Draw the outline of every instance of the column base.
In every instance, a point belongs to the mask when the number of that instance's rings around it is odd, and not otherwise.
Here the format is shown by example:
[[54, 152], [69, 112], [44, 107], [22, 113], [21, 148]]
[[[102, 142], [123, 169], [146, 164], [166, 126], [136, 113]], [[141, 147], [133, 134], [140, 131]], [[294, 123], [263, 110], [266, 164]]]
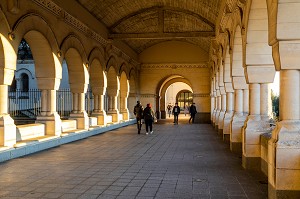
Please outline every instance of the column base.
[[247, 118], [247, 116], [245, 116], [241, 113], [235, 113], [230, 123], [230, 147], [232, 152], [237, 153], [242, 155], [242, 128], [244, 125], [245, 121]]
[[97, 118], [97, 124], [100, 125], [104, 125], [104, 127], [107, 123], [105, 117], [106, 119], [106, 112], [104, 111], [99, 111], [101, 112], [96, 112], [92, 113], [92, 116]]
[[234, 153], [241, 155], [242, 155], [242, 142], [230, 142], [230, 150]]
[[85, 130], [89, 129], [89, 118], [86, 112], [85, 111], [81, 113], [71, 113], [69, 118], [71, 119], [75, 119], [77, 122], [77, 129], [87, 129]]
[[224, 117], [223, 132], [223, 141], [227, 143], [231, 142], [230, 141], [230, 125], [233, 114], [233, 112], [226, 112], [225, 116]]
[[45, 135], [47, 135], [60, 136], [62, 132], [62, 123], [59, 115], [57, 114], [59, 113], [54, 113], [53, 115], [49, 116], [38, 116], [35, 123], [40, 123], [45, 124]]
[[243, 155], [242, 158], [242, 164], [243, 168], [250, 170], [261, 171], [261, 158], [259, 157], [247, 157]]
[[268, 178], [270, 186], [268, 187], [270, 188], [269, 192], [274, 195], [274, 198], [283, 198], [283, 194], [287, 194], [293, 198], [300, 198], [300, 164], [299, 160], [300, 154], [300, 131], [299, 133], [300, 125], [300, 120], [294, 121], [282, 121], [277, 123], [276, 127], [272, 132], [272, 136], [268, 143]]
[[13, 147], [16, 143], [16, 125], [14, 124], [14, 120], [11, 118], [9, 114], [4, 114], [6, 115], [0, 115], [0, 146], [2, 146]]
[[[225, 112], [223, 111], [222, 110], [219, 114], [218, 118], [218, 133], [220, 134], [218, 135], [223, 135], [223, 131], [223, 127], [224, 121]], [[219, 131], [220, 130], [222, 130], [222, 131]]]
[[124, 110], [120, 112], [122, 115], [122, 117], [124, 121], [128, 121], [129, 119], [129, 112], [127, 108], [126, 110]]
[[300, 198], [300, 191], [298, 190], [276, 190], [273, 186], [269, 184], [268, 187], [268, 198], [273, 199], [295, 199]]
[[108, 110], [107, 115], [111, 115], [112, 117], [112, 122], [117, 123], [119, 122], [119, 111], [117, 110], [113, 110], [115, 111], [109, 111]]
[[261, 168], [261, 164], [260, 166], [261, 160], [261, 134], [266, 133], [271, 131], [270, 127], [269, 122], [270, 121], [265, 118], [261, 119], [260, 115], [249, 115], [245, 124], [245, 125], [242, 129], [243, 159], [243, 164], [242, 164], [245, 169], [249, 169], [258, 170], [256, 169], [259, 165], [259, 171]]

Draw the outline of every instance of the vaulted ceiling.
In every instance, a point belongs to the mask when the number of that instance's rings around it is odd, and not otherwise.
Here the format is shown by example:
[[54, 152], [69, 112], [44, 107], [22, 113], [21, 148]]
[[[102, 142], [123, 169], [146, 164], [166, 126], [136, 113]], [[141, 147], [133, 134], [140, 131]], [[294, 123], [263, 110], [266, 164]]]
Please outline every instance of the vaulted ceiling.
[[221, 0], [77, 0], [80, 4], [106, 26], [109, 31], [109, 38], [116, 40], [121, 40], [131, 47], [135, 52], [139, 53], [151, 46], [161, 42], [173, 40], [191, 43], [196, 45], [209, 52], [210, 40], [215, 34], [215, 27], [220, 7]]

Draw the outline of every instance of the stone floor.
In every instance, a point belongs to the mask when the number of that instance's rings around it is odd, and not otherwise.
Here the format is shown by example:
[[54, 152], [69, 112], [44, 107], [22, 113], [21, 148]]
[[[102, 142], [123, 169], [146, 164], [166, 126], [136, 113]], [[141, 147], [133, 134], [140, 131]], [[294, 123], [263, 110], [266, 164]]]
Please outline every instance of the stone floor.
[[173, 125], [171, 119], [160, 121], [154, 125], [154, 135], [145, 135], [144, 125], [142, 134], [138, 135], [134, 125], [115, 130], [99, 135], [27, 156], [11, 160], [0, 164], [0, 198], [82, 198], [91, 199], [95, 198], [142, 199], [158, 198], [156, 199], [175, 198], [181, 199], [190, 198], [225, 199], [267, 199], [267, 179], [259, 173], [245, 171], [241, 165], [241, 158], [237, 155], [230, 152], [228, 145], [223, 142], [211, 125], [207, 124], [188, 124], [187, 118], [180, 118], [179, 125]]

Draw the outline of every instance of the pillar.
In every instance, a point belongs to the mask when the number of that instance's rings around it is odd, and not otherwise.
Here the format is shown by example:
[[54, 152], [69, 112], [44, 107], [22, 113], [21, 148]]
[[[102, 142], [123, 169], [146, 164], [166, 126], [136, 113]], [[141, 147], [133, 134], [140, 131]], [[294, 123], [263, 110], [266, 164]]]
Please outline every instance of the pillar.
[[244, 90], [242, 89], [236, 89], [235, 92], [235, 103], [234, 114], [231, 121], [230, 128], [230, 147], [231, 151], [235, 153], [242, 154], [242, 128], [244, 124], [247, 117], [243, 115], [245, 105], [244, 104], [245, 102], [244, 97], [245, 99]]
[[41, 123], [45, 124], [45, 135], [58, 136], [60, 136], [62, 132], [61, 131], [61, 125], [62, 125], [60, 117], [56, 110], [56, 90], [48, 89], [42, 89], [41, 92], [41, 111], [40, 115], [36, 117], [36, 123]]
[[226, 95], [226, 111], [224, 116], [223, 127], [223, 139], [224, 141], [229, 143], [230, 139], [230, 124], [233, 114], [234, 107], [233, 109], [234, 103], [234, 92], [227, 92]]
[[71, 114], [70, 115], [70, 119], [75, 119], [77, 122], [77, 129], [89, 129], [89, 118], [87, 113], [85, 109], [85, 93], [79, 93], [75, 92], [77, 93], [73, 93], [73, 109]]
[[107, 114], [112, 116], [112, 122], [119, 122], [119, 110], [117, 108], [117, 95], [109, 95], [109, 108]]
[[105, 126], [106, 124], [106, 119], [105, 121], [106, 115], [106, 113], [104, 109], [104, 95], [100, 94], [94, 94], [94, 109], [92, 113], [93, 118], [94, 117], [97, 117], [97, 124], [100, 126]]
[[[219, 135], [223, 135], [223, 126], [224, 118], [226, 110], [226, 94], [225, 90], [221, 89], [221, 108], [218, 118], [218, 133]], [[221, 86], [220, 88], [222, 88]]]
[[220, 90], [217, 90], [217, 98], [216, 96], [217, 109], [215, 113], [215, 129], [218, 130], [219, 119], [219, 115], [221, 110], [221, 97]]
[[0, 85], [0, 146], [2, 146], [13, 147], [16, 142], [16, 125], [14, 124], [14, 120], [12, 119], [8, 113], [8, 85]]
[[269, 88], [267, 84], [251, 83], [253, 84], [249, 84], [250, 94], [250, 112], [248, 117], [242, 130], [243, 148], [243, 160], [242, 158], [243, 167], [247, 169], [261, 170], [261, 145], [260, 138], [261, 134], [265, 133], [265, 132], [269, 131], [269, 120], [268, 115], [262, 116], [261, 110], [265, 111], [265, 107], [268, 107], [268, 99], [267, 101], [269, 91], [268, 90]]
[[300, 198], [300, 138], [300, 101], [299, 97], [300, 93], [300, 74], [299, 70], [280, 70], [280, 117], [281, 121], [276, 124], [276, 128], [272, 131], [272, 136], [268, 144], [268, 162], [269, 198]]

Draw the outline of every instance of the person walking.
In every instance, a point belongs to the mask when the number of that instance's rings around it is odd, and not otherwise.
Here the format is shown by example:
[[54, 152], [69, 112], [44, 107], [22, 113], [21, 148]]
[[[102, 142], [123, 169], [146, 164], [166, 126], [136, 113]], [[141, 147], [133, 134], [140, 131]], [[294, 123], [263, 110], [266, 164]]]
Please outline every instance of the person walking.
[[172, 112], [172, 105], [169, 103], [167, 107], [167, 109], [169, 117], [169, 119]]
[[152, 110], [151, 105], [150, 103], [146, 105], [148, 106], [145, 108], [143, 113], [146, 126], [146, 135], [148, 135], [148, 130], [150, 127], [150, 134], [154, 133], [153, 132], [152, 127], [153, 129], [153, 124], [155, 117], [155, 115], [153, 109]]
[[192, 124], [193, 122], [194, 124], [195, 116], [197, 112], [196, 108], [195, 103], [192, 103], [191, 107], [190, 105], [190, 111], [189, 109], [190, 115], [189, 123], [191, 123], [192, 120]]
[[180, 106], [179, 108], [178, 103], [175, 103], [175, 107], [174, 105], [172, 113], [174, 116], [174, 125], [176, 125], [177, 124], [178, 126], [178, 116], [180, 112]]
[[137, 124], [138, 134], [140, 134], [141, 129], [142, 125], [143, 113], [144, 109], [140, 102], [141, 101], [137, 101], [137, 103], [134, 108], [134, 114], [136, 117]]

